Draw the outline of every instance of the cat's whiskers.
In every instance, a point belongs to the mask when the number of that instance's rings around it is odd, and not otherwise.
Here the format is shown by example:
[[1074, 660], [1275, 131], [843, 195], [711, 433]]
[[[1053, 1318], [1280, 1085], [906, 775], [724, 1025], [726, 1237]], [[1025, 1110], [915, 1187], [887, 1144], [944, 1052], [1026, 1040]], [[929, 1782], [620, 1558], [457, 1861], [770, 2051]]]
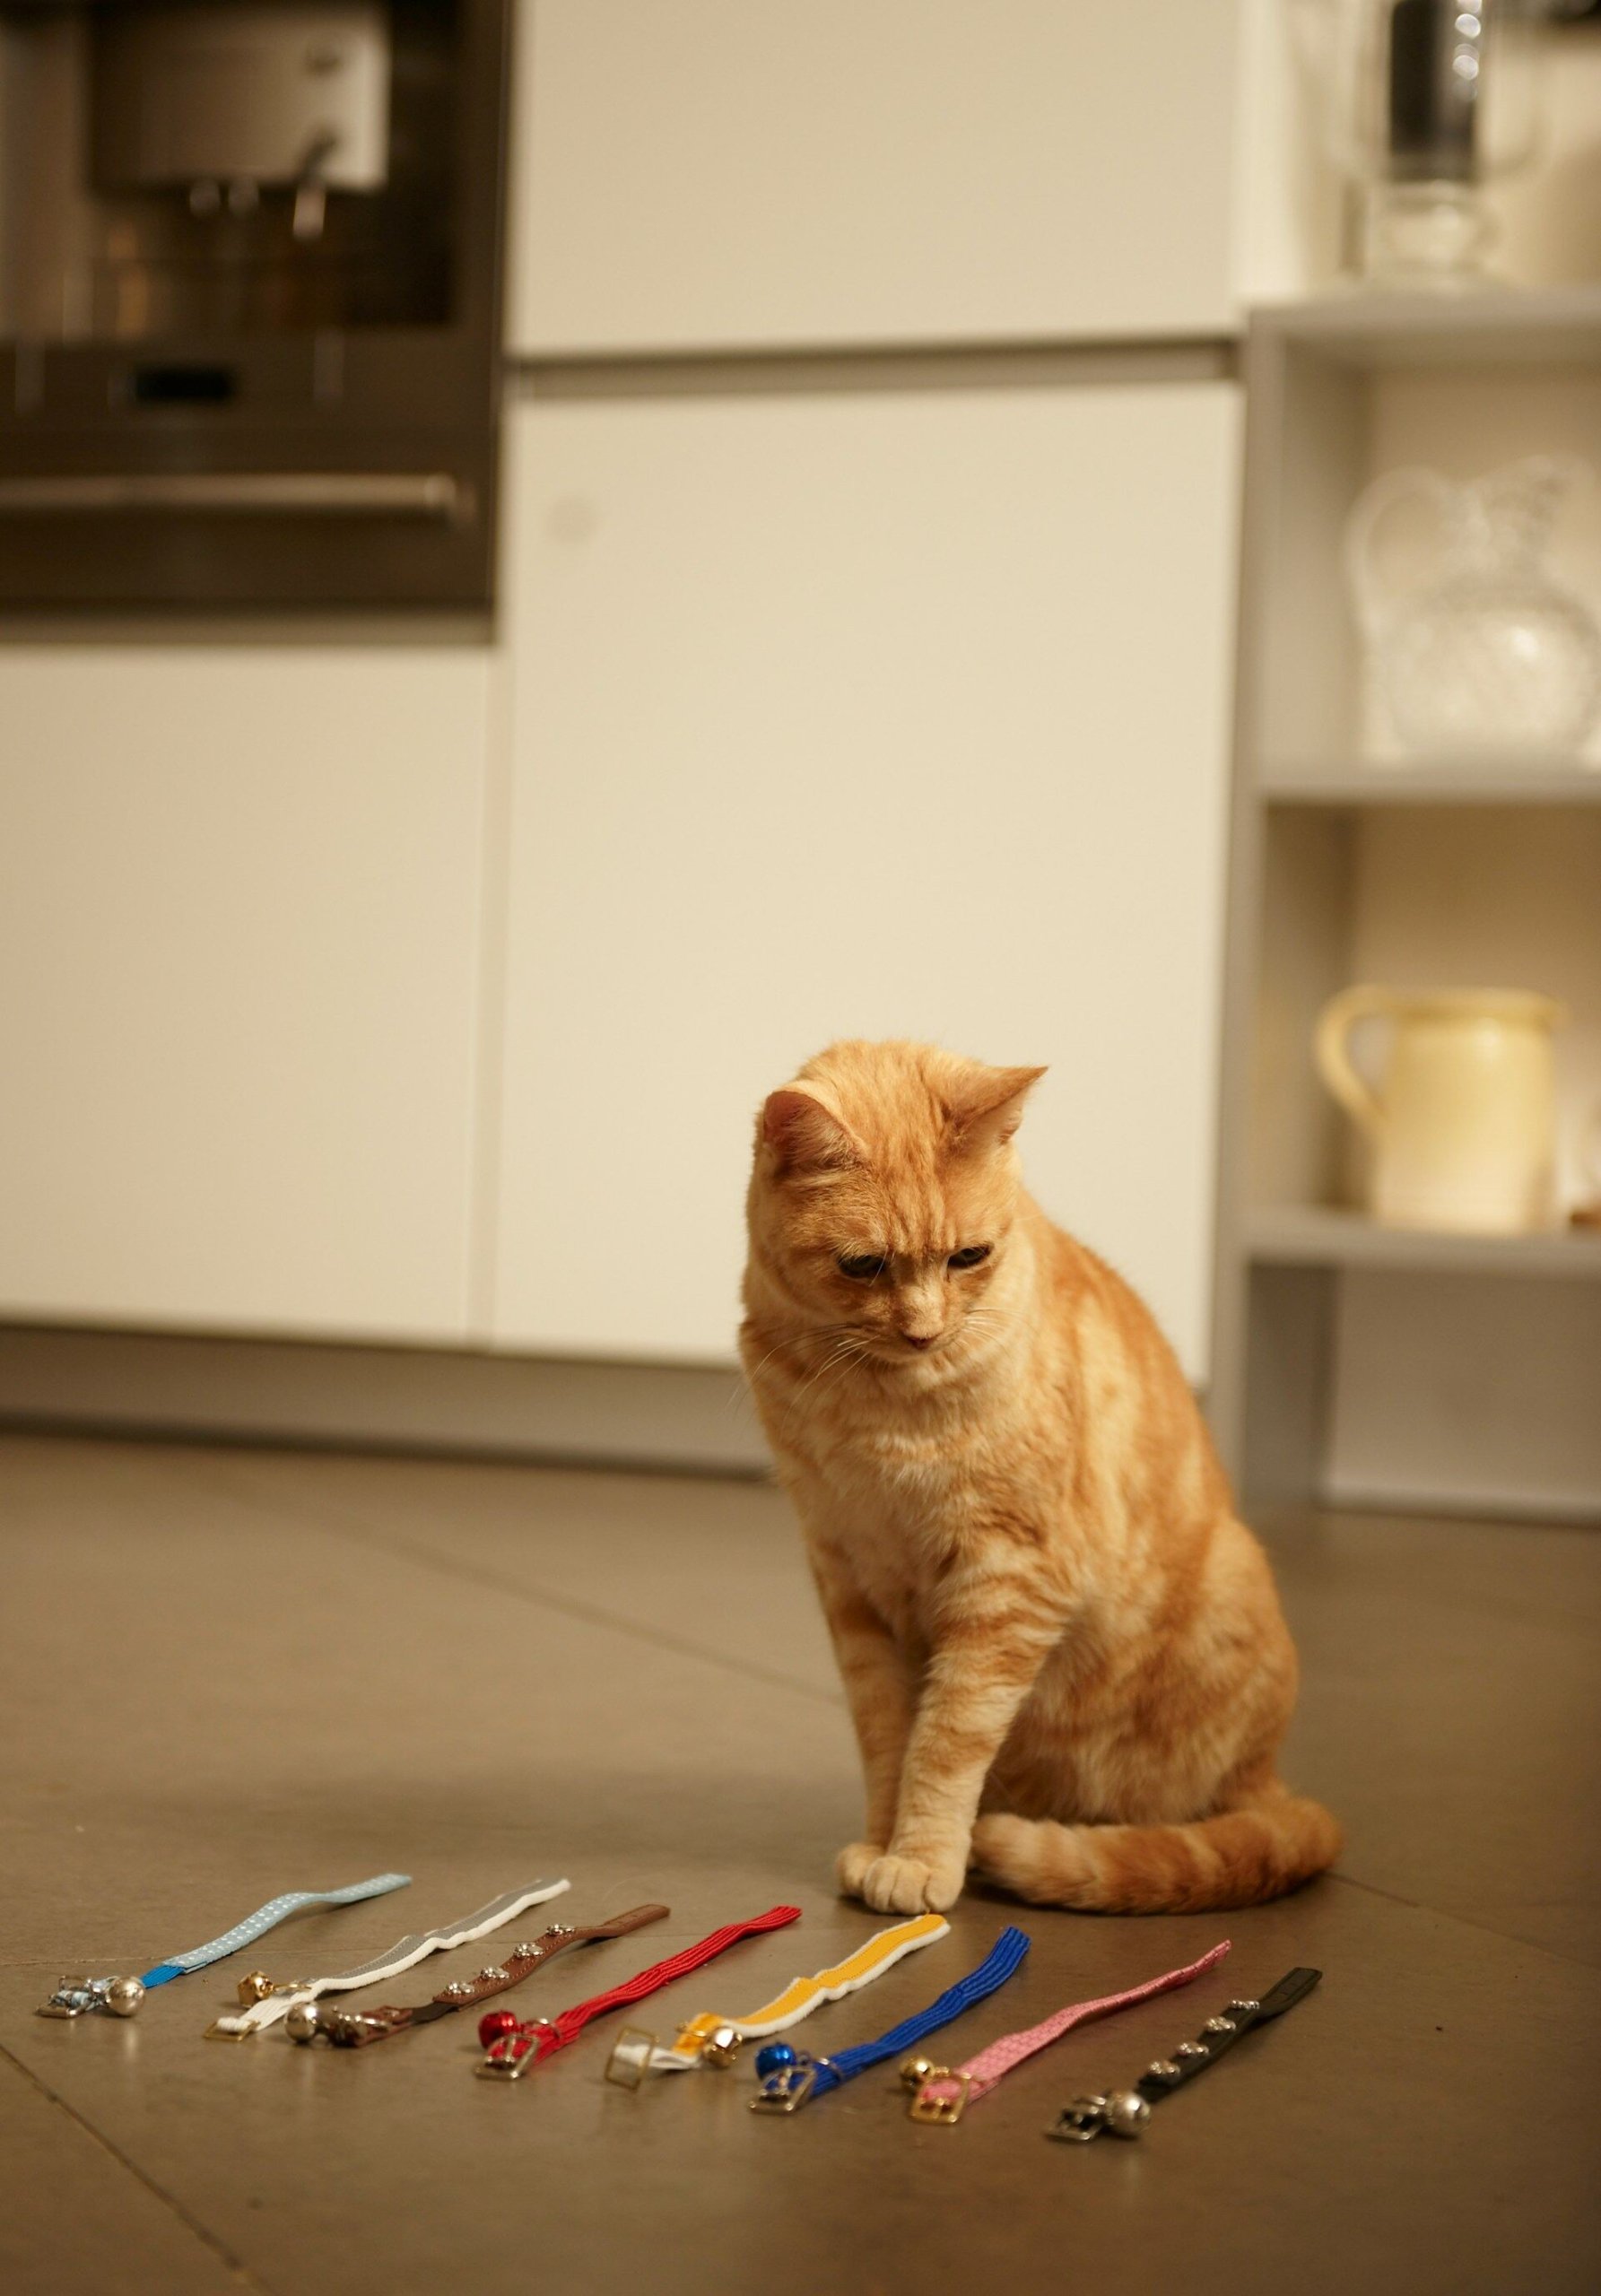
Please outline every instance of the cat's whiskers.
[[[855, 1359], [849, 1351], [842, 1349], [826, 1363], [806, 1386], [813, 1388], [817, 1379], [824, 1373], [838, 1367], [837, 1378], [830, 1380], [827, 1386], [821, 1387], [810, 1400], [814, 1407], [831, 1392], [838, 1380], [844, 1378]], [[792, 1398], [785, 1408], [783, 1423], [787, 1430], [793, 1426], [796, 1411], [809, 1399], [804, 1389]]]
[[820, 1390], [814, 1400], [818, 1404], [823, 1402], [843, 1383], [848, 1371], [855, 1362], [868, 1362], [872, 1360], [866, 1349], [859, 1346], [853, 1348], [846, 1347], [841, 1349], [839, 1360], [840, 1367], [834, 1378]]
[[842, 1333], [828, 1353], [801, 1385], [788, 1403], [788, 1413], [792, 1414], [823, 1375], [840, 1363], [848, 1363], [865, 1356], [866, 1351], [853, 1326], [839, 1327]]
[[787, 1349], [800, 1346], [811, 1341], [831, 1337], [854, 1331], [854, 1326], [845, 1322], [812, 1326], [800, 1326], [782, 1334], [747, 1372], [747, 1379], [753, 1383], [770, 1361]]

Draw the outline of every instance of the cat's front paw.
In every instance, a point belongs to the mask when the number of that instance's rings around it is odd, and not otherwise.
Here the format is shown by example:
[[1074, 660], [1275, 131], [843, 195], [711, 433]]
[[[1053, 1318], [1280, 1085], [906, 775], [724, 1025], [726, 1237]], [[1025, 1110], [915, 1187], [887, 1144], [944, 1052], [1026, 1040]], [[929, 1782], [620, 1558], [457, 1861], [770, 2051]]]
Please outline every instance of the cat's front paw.
[[836, 1883], [841, 1894], [858, 1899], [864, 1898], [866, 1877], [874, 1865], [883, 1858], [885, 1852], [883, 1845], [866, 1842], [856, 1842], [847, 1845], [839, 1854], [835, 1862]]
[[926, 1910], [944, 1911], [954, 1903], [961, 1892], [965, 1869], [963, 1862], [945, 1860], [933, 1865], [889, 1852], [878, 1857], [866, 1871], [860, 1893], [867, 1905], [875, 1911], [916, 1914]]

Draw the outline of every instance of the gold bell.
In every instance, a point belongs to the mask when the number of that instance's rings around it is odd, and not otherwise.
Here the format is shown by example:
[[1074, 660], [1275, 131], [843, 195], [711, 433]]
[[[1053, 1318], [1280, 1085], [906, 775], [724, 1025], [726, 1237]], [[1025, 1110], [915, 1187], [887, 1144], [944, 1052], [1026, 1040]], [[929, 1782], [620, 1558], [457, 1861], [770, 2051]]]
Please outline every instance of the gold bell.
[[265, 1970], [253, 1970], [237, 1981], [237, 1997], [241, 2006], [249, 2006], [269, 1997], [275, 1989], [274, 1982]]
[[743, 2041], [743, 2035], [732, 2025], [721, 2023], [706, 2035], [701, 2047], [701, 2055], [704, 2061], [713, 2066], [727, 2068], [735, 2063]]
[[899, 2068], [899, 2078], [903, 2088], [915, 2094], [938, 2070], [932, 2061], [924, 2057], [913, 2057], [903, 2060]]

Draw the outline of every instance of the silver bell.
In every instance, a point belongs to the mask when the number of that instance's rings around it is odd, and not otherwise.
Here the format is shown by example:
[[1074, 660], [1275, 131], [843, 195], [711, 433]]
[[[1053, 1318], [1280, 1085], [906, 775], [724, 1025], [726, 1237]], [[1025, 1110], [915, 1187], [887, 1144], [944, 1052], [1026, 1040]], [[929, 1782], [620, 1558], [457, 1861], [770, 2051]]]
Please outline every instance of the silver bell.
[[299, 2001], [290, 2008], [284, 2019], [285, 2030], [291, 2039], [298, 2043], [311, 2043], [317, 2036], [320, 2024], [318, 2010], [314, 2001]]
[[1136, 2137], [1150, 2117], [1151, 2108], [1146, 2099], [1135, 2090], [1118, 2090], [1106, 2094], [1101, 2108], [1103, 2125], [1109, 2133], [1126, 2138]]
[[135, 2014], [144, 1996], [145, 1988], [139, 1979], [133, 1977], [118, 1977], [111, 1979], [105, 1991], [106, 2008], [113, 2015], [126, 2019]]

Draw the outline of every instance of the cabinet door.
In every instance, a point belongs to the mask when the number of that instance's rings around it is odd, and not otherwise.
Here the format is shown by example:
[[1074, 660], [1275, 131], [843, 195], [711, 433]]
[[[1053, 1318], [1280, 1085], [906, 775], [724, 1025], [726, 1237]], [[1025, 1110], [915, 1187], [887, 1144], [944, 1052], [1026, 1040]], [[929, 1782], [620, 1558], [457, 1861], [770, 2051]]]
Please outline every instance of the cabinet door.
[[1239, 0], [524, 0], [517, 82], [510, 321], [513, 350], [528, 353], [1219, 333], [1235, 324], [1230, 282]]
[[0, 1312], [7, 1316], [300, 1333], [459, 1338], [465, 1331], [487, 660], [483, 650], [76, 647], [0, 650], [0, 1031], [7, 1091], [0, 1143]]
[[1194, 1372], [1201, 1371], [1208, 1273], [1238, 410], [1233, 385], [1204, 383], [526, 404], [513, 421], [508, 622], [513, 779], [507, 1048], [495, 1332], [504, 1343], [624, 1356], [727, 1357], [735, 1331], [745, 1176], [756, 1106], [814, 1050], [840, 1035], [925, 1037], [996, 1062], [1051, 1064], [1023, 1133], [1030, 1178], [1051, 1212], [1109, 1255], [1150, 1296]]

